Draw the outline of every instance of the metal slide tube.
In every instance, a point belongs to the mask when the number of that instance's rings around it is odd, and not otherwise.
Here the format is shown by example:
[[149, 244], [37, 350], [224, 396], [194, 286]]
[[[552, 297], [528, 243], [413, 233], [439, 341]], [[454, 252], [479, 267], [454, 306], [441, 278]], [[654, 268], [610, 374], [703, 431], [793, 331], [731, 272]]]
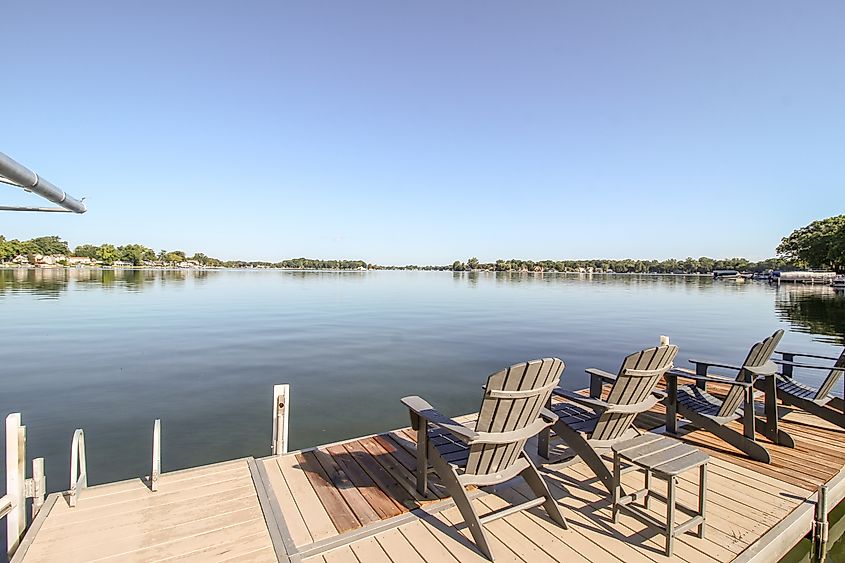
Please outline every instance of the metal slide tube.
[[85, 213], [87, 209], [84, 203], [70, 196], [45, 179], [40, 178], [37, 174], [0, 152], [0, 182], [11, 184], [32, 192], [60, 206], [68, 211], [76, 213]]

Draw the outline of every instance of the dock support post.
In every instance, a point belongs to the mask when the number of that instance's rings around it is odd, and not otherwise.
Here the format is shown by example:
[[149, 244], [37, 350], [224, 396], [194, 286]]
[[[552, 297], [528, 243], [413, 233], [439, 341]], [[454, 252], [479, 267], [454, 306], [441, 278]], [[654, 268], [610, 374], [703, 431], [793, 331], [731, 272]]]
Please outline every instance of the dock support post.
[[827, 485], [820, 485], [818, 492], [813, 525], [812, 529], [813, 549], [817, 560], [823, 561], [829, 532], [828, 519], [828, 489]]
[[273, 423], [272, 455], [282, 455], [288, 452], [288, 431], [289, 409], [289, 402], [290, 384], [274, 385]]
[[32, 495], [33, 501], [31, 509], [31, 519], [34, 520], [45, 500], [46, 492], [46, 478], [44, 468], [44, 458], [34, 458], [32, 465]]
[[9, 560], [15, 552], [23, 536], [26, 525], [25, 467], [26, 454], [25, 456], [26, 442], [25, 427], [21, 425], [21, 413], [11, 413], [6, 418], [5, 432], [6, 444], [6, 495], [11, 502], [11, 508], [6, 517], [7, 523], [7, 551]]
[[150, 488], [152, 492], [158, 491], [158, 482], [161, 472], [160, 434], [160, 419], [156, 419], [154, 425], [152, 451], [152, 464], [150, 476]]

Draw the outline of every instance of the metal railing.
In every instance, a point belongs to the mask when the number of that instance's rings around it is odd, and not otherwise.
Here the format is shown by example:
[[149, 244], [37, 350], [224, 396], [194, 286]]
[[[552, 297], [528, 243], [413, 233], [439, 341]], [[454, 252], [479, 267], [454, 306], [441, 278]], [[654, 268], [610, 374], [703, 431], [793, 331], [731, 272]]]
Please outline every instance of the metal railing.
[[74, 198], [48, 181], [40, 177], [36, 173], [17, 162], [0, 151], [0, 182], [32, 192], [60, 206], [61, 207], [34, 207], [0, 206], [0, 210], [7, 211], [65, 212], [80, 213], [85, 213], [87, 209], [83, 202]]
[[75, 507], [79, 497], [82, 492], [87, 486], [87, 463], [85, 449], [84, 431], [81, 429], [76, 429], [73, 436], [71, 450], [70, 473], [70, 485], [68, 502], [70, 507]]

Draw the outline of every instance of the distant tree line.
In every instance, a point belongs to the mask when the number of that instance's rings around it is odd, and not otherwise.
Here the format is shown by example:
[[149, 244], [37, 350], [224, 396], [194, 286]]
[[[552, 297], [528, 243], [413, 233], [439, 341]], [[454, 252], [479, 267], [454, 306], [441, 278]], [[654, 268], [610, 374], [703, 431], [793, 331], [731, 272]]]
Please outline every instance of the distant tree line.
[[235, 268], [256, 267], [302, 269], [356, 270], [361, 269], [442, 270], [463, 271], [480, 270], [504, 272], [520, 271], [537, 272], [575, 272], [588, 269], [624, 273], [680, 273], [684, 274], [709, 273], [715, 270], [726, 269], [750, 272], [803, 268], [828, 268], [840, 271], [845, 270], [845, 214], [813, 222], [783, 238], [777, 249], [778, 256], [756, 262], [741, 258], [714, 259], [707, 257], [661, 260], [642, 260], [634, 259], [548, 260], [500, 259], [493, 262], [481, 263], [478, 258], [472, 257], [465, 261], [455, 260], [452, 265], [423, 265], [383, 266], [359, 260], [331, 260], [296, 258], [276, 262], [235, 260], [225, 261], [199, 253], [189, 256], [182, 250], [155, 250], [140, 244], [114, 245], [106, 243], [98, 246], [87, 244], [79, 245], [71, 251], [67, 243], [57, 236], [44, 236], [25, 241], [8, 240], [0, 234], [0, 262], [7, 262], [23, 254], [33, 263], [35, 255], [58, 255], [86, 257], [103, 264], [111, 264], [121, 261], [137, 266], [152, 262], [167, 265], [191, 262], [208, 267], [231, 267]]
[[624, 259], [619, 260], [605, 259], [583, 260], [547, 260], [499, 259], [494, 262], [482, 263], [474, 256], [465, 262], [455, 261], [450, 268], [454, 271], [468, 271], [475, 270], [498, 271], [559, 272], [576, 272], [582, 270], [623, 273], [680, 273], [685, 274], [710, 273], [715, 270], [726, 269], [751, 272], [791, 268], [793, 264], [790, 260], [775, 258], [755, 262], [742, 258], [715, 259], [707, 257], [679, 259], [651, 260]]
[[88, 258], [99, 263], [110, 265], [120, 261], [136, 266], [141, 266], [150, 263], [173, 265], [185, 262], [193, 262], [204, 267], [230, 267], [234, 268], [259, 267], [305, 269], [333, 269], [346, 270], [365, 269], [376, 266], [361, 260], [328, 260], [304, 258], [297, 258], [275, 262], [234, 260], [226, 261], [211, 257], [199, 252], [189, 257], [183, 250], [161, 250], [157, 252], [153, 249], [140, 244], [130, 244], [119, 246], [107, 243], [99, 245], [83, 244], [71, 250], [67, 242], [56, 236], [39, 237], [24, 241], [14, 239], [8, 240], [0, 234], [0, 262], [8, 262], [19, 256], [25, 256], [30, 263], [35, 263], [35, 255], [52, 256], [68, 256]]

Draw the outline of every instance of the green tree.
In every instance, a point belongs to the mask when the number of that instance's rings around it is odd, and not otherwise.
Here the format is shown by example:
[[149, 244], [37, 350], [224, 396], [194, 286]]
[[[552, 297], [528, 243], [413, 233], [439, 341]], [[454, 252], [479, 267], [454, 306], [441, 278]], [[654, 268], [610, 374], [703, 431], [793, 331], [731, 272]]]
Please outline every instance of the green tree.
[[803, 266], [813, 268], [830, 268], [840, 271], [845, 269], [845, 215], [840, 215], [812, 222], [808, 225], [792, 232], [789, 236], [785, 237], [777, 248], [778, 255], [784, 258], [795, 260]]
[[467, 264], [468, 268], [472, 270], [478, 269], [479, 265], [479, 261], [477, 257], [472, 257], [468, 259]]
[[457, 261], [453, 262], [452, 269], [454, 271], [464, 271], [465, 267], [465, 266], [462, 262], [455, 260]]
[[98, 247], [93, 245], [87, 244], [76, 246], [71, 255], [78, 257], [85, 257], [93, 259], [97, 258]]
[[156, 255], [152, 249], [139, 244], [129, 244], [117, 248], [117, 252], [120, 259], [131, 263], [136, 266], [144, 265], [142, 264], [148, 260], [154, 260]]
[[118, 252], [115, 246], [111, 244], [104, 244], [97, 248], [97, 252], [96, 259], [105, 264], [111, 264], [119, 258]]

